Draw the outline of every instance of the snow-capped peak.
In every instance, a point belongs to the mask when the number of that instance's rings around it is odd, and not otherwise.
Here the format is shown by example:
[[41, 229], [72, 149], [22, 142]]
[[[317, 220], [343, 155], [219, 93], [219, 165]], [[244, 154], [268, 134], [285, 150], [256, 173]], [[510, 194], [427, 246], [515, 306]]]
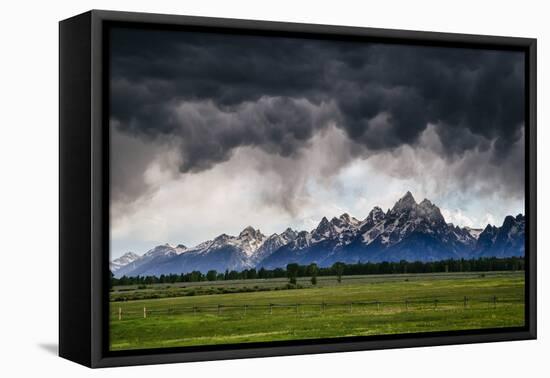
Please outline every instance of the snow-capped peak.
[[288, 242], [293, 240], [297, 237], [298, 233], [294, 230], [289, 227], [284, 232], [279, 235], [284, 241]]
[[110, 264], [110, 268], [111, 272], [115, 272], [121, 268], [129, 264], [130, 264], [140, 258], [140, 256], [132, 252], [126, 252], [126, 253], [119, 257], [113, 260]]
[[149, 256], [168, 255], [175, 255], [179, 253], [176, 251], [176, 247], [169, 245], [171, 244], [165, 243], [167, 244], [157, 246], [153, 248], [144, 254], [144, 256]]
[[335, 217], [331, 219], [330, 224], [331, 227], [330, 230], [331, 233], [336, 233], [340, 234], [344, 232], [351, 231], [355, 229], [359, 226], [361, 222], [355, 218], [346, 213], [344, 213], [337, 218]]
[[257, 230], [250, 226], [248, 226], [240, 233], [237, 239], [239, 242], [240, 246], [245, 253], [249, 256], [255, 253], [258, 249], [265, 241], [266, 237], [259, 229]]
[[357, 219], [356, 218], [351, 216], [347, 213], [343, 213], [338, 219], [342, 222], [346, 224], [354, 227], [358, 226], [361, 222]]
[[424, 199], [417, 207], [417, 214], [422, 217], [434, 223], [445, 223], [444, 218], [440, 210], [437, 206], [427, 199]]
[[238, 237], [239, 239], [244, 240], [261, 239], [265, 238], [265, 234], [264, 236], [259, 229], [257, 230], [250, 226], [247, 226], [246, 228], [242, 230]]
[[113, 261], [114, 263], [118, 263], [124, 265], [135, 260], [140, 256], [133, 252], [126, 252], [126, 253], [114, 260]]
[[[330, 237], [336, 233], [336, 231], [332, 222], [333, 221], [329, 222], [327, 218], [323, 217], [320, 222], [316, 229], [314, 229], [311, 233], [315, 241], [316, 240], [321, 240]], [[338, 218], [332, 218], [334, 219], [332, 220], [336, 219]]]
[[385, 214], [383, 210], [379, 207], [375, 206], [369, 213], [367, 217], [363, 222], [365, 224], [375, 224], [379, 222], [385, 218]]

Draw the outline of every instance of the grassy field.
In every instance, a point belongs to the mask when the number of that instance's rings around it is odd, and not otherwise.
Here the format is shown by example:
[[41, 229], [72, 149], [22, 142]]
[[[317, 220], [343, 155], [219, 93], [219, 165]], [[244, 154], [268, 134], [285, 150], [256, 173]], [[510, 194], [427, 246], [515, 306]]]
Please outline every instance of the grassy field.
[[[210, 295], [189, 295], [156, 299], [111, 302], [110, 317], [110, 350], [116, 350], [286, 340], [453, 330], [522, 326], [524, 322], [524, 272], [491, 272], [487, 273], [456, 273], [442, 274], [359, 276], [344, 277], [341, 284], [333, 277], [320, 277], [318, 285], [312, 287], [307, 279], [300, 280], [303, 289], [275, 290], [287, 284], [285, 279], [208, 282], [153, 286], [140, 290], [135, 287], [115, 287], [112, 294], [179, 290], [186, 292], [193, 289], [195, 293], [206, 292]], [[216, 294], [207, 288], [238, 288], [242, 291], [242, 285], [250, 287], [253, 291], [224, 294]], [[468, 300], [464, 306], [464, 296]]]

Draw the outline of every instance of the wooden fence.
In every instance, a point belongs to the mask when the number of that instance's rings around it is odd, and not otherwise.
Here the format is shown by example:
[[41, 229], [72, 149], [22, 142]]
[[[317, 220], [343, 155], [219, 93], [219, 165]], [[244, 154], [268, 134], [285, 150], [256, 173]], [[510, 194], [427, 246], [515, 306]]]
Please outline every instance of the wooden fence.
[[[512, 303], [524, 303], [524, 297], [499, 297], [495, 296], [483, 297], [471, 297], [465, 296], [461, 298], [431, 298], [392, 300], [381, 301], [377, 300], [340, 302], [300, 303], [243, 304], [237, 305], [218, 304], [197, 306], [178, 306], [166, 308], [151, 308], [143, 307], [143, 311], [134, 309], [130, 310], [123, 310], [122, 306], [111, 306], [116, 311], [111, 314], [119, 320], [128, 318], [160, 316], [165, 315], [182, 315], [191, 314], [195, 315], [206, 314], [215, 314], [220, 316], [230, 313], [239, 313], [242, 317], [251, 312], [260, 312], [266, 315], [274, 315], [281, 314], [288, 315], [289, 311], [296, 314], [315, 311], [322, 314], [332, 309], [340, 310], [343, 312], [352, 313], [356, 310], [382, 311], [387, 308], [398, 308], [404, 311], [410, 311], [430, 309], [435, 310], [442, 307], [462, 308], [466, 310], [474, 306], [492, 309]], [[287, 309], [281, 312], [280, 309]]]

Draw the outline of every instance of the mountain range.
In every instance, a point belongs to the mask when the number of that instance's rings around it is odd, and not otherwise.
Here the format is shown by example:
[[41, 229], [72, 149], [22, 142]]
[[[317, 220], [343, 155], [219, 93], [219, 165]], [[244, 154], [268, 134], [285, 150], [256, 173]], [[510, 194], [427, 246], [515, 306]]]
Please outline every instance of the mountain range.
[[156, 246], [141, 256], [130, 252], [112, 261], [110, 267], [115, 277], [145, 275], [177, 274], [198, 271], [215, 270], [219, 272], [263, 267], [269, 269], [284, 267], [289, 263], [309, 264], [316, 263], [320, 266], [329, 266], [338, 261], [348, 263], [394, 261], [434, 261], [447, 259], [524, 256], [525, 250], [525, 219], [523, 215], [506, 216], [501, 227], [487, 225], [484, 230], [462, 227], [446, 222], [439, 208], [427, 199], [417, 203], [411, 193], [407, 192], [393, 207], [385, 212], [380, 207], [374, 207], [365, 219], [359, 220], [345, 213], [329, 220], [325, 216], [313, 231], [297, 231], [287, 228], [283, 233], [266, 236], [258, 229], [248, 226], [237, 236], [223, 234], [190, 248], [181, 244], [174, 246], [168, 244]]

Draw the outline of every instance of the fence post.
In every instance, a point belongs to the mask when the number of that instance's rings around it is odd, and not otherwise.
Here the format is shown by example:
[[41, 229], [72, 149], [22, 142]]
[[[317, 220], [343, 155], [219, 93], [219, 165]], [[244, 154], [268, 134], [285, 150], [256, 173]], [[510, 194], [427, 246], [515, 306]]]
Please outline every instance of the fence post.
[[349, 312], [352, 313], [352, 308], [353, 302], [350, 302], [349, 307]]
[[380, 303], [377, 299], [376, 303], [377, 305], [377, 311], [381, 310], [380, 309]]
[[144, 307], [143, 310], [143, 317], [146, 318], [147, 316], [146, 307]]
[[298, 313], [298, 308], [299, 304], [297, 303], [295, 306], [295, 311], [297, 315]]
[[273, 313], [272, 308], [273, 310], [273, 304], [270, 303], [269, 305], [270, 309], [270, 315], [274, 314]]
[[495, 296], [493, 296], [493, 309], [496, 309], [496, 305], [497, 297]]
[[246, 316], [247, 309], [247, 305], [245, 303], [244, 308], [244, 315]]
[[405, 302], [406, 311], [408, 311], [409, 307], [408, 306], [408, 299], [406, 299]]
[[468, 300], [466, 296], [464, 296], [464, 308], [468, 307], [467, 306], [467, 302]]
[[193, 314], [196, 315], [196, 306], [193, 306]]
[[118, 309], [118, 320], [121, 320], [122, 318], [122, 310], [120, 306]]
[[221, 306], [219, 303], [217, 306], [218, 311], [217, 309], [217, 312], [219, 316], [221, 312]]

